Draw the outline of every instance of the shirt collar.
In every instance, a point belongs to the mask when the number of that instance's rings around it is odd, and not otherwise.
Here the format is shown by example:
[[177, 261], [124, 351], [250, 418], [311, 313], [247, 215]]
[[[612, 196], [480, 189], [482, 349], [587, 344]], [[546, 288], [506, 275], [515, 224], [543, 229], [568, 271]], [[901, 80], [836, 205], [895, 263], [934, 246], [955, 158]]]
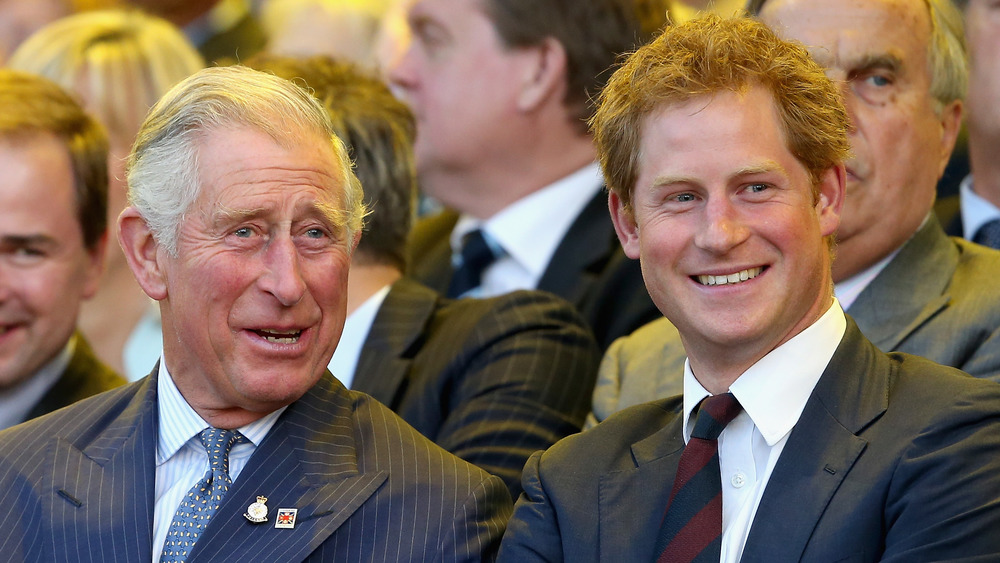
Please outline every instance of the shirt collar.
[[480, 227], [512, 258], [537, 278], [541, 277], [561, 241], [572, 224], [583, 209], [603, 187], [604, 183], [598, 163], [591, 164], [511, 204], [485, 221], [463, 214], [457, 222], [450, 239], [453, 252], [460, 252], [464, 235]]
[[972, 240], [978, 230], [987, 222], [1000, 217], [1000, 209], [987, 200], [975, 193], [973, 183], [973, 175], [968, 175], [962, 182], [960, 186], [960, 210], [963, 226], [963, 235], [965, 239]]
[[[176, 454], [188, 441], [210, 426], [187, 402], [176, 387], [161, 355], [157, 383], [158, 413], [158, 434], [156, 460], [156, 466], [161, 465]], [[287, 407], [287, 405], [249, 424], [237, 429], [254, 447], [258, 446]]]
[[367, 299], [346, 318], [344, 329], [333, 355], [328, 365], [329, 370], [338, 378], [345, 387], [351, 388], [359, 359], [366, 340], [379, 310], [392, 285], [386, 285]]
[[[740, 376], [729, 389], [740, 403], [769, 446], [773, 446], [792, 429], [800, 416], [810, 395], [840, 343], [846, 330], [846, 317], [838, 301], [834, 299], [832, 305], [817, 321], [789, 340], [763, 357]], [[692, 412], [702, 399], [710, 395], [695, 377], [686, 359], [684, 371], [684, 413], [683, 434], [686, 442], [690, 437], [689, 423]]]

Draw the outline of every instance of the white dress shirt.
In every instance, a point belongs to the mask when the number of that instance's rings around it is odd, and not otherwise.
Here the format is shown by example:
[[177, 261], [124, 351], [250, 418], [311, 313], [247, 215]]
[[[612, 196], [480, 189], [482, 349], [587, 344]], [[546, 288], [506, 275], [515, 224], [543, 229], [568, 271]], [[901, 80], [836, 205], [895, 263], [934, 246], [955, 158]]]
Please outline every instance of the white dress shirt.
[[[161, 356], [159, 367], [157, 392], [158, 402], [158, 434], [157, 438], [152, 555], [153, 563], [159, 562], [166, 536], [175, 513], [186, 494], [210, 469], [207, 453], [198, 436], [209, 424], [190, 407], [175, 385]], [[229, 455], [229, 475], [234, 483], [257, 447], [266, 436], [280, 415], [288, 407], [284, 407], [238, 429], [247, 440], [233, 446]], [[269, 496], [267, 491], [261, 491], [262, 496]]]
[[360, 306], [346, 318], [345, 325], [341, 338], [333, 355], [328, 365], [329, 370], [345, 387], [351, 388], [360, 355], [375, 318], [391, 287], [387, 285], [371, 296]]
[[485, 221], [464, 215], [459, 218], [450, 238], [453, 255], [460, 255], [464, 236], [475, 229], [482, 229], [490, 240], [504, 250], [502, 255], [484, 271], [481, 285], [465, 295], [475, 297], [489, 297], [520, 289], [532, 289], [536, 288], [558, 246], [577, 217], [591, 200], [603, 189], [604, 182], [597, 162], [591, 164], [556, 182], [517, 201]]
[[963, 239], [972, 240], [978, 230], [986, 223], [994, 219], [1000, 218], [1000, 209], [974, 192], [972, 175], [968, 175], [960, 185], [960, 210], [963, 227]]
[[[815, 386], [841, 341], [846, 329], [846, 318], [840, 305], [835, 299], [833, 305], [813, 324], [765, 356], [743, 373], [729, 389], [745, 409], [723, 431], [718, 441], [722, 481], [723, 507], [722, 563], [735, 563], [740, 560], [751, 525], [769, 478], [788, 438]], [[684, 389], [685, 419], [683, 429], [685, 444], [690, 439], [692, 411], [703, 398], [710, 395], [698, 381], [685, 360]]]
[[60, 378], [69, 364], [76, 345], [76, 336], [72, 335], [62, 351], [30, 377], [11, 388], [0, 393], [0, 430], [10, 427], [25, 421], [29, 413], [49, 390]]

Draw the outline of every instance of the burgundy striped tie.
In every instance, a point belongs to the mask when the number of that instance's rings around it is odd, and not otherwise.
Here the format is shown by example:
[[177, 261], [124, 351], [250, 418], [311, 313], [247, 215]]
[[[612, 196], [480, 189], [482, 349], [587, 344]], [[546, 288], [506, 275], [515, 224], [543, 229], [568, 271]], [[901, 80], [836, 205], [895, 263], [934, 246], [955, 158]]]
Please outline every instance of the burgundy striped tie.
[[731, 393], [706, 397], [700, 404], [696, 422], [690, 440], [682, 453], [669, 501], [657, 539], [655, 554], [659, 554], [658, 563], [675, 563], [701, 561], [720, 562], [722, 525], [722, 500], [721, 477], [718, 450], [718, 437], [726, 426], [742, 411], [742, 407]]

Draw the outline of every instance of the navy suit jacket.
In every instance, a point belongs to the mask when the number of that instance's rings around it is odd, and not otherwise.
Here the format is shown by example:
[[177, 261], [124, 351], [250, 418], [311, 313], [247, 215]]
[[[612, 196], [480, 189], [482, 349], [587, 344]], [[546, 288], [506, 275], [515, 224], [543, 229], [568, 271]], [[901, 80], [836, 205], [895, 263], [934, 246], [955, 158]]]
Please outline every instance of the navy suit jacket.
[[504, 479], [515, 498], [520, 492], [521, 471], [529, 455], [580, 429], [588, 411], [600, 354], [587, 327], [571, 305], [552, 295], [535, 291], [520, 291], [490, 299], [448, 299], [405, 277], [394, 284], [379, 310], [362, 349], [351, 388], [371, 394], [436, 443], [456, 455]]
[[[607, 195], [602, 191], [593, 198], [574, 221], [558, 246], [536, 289], [551, 292], [574, 304], [593, 330], [601, 349], [605, 349], [616, 339], [661, 316], [646, 290], [638, 261], [626, 257], [616, 236], [608, 209]], [[457, 212], [448, 210], [417, 222], [410, 240], [411, 276], [443, 294], [447, 291], [452, 275], [450, 235], [458, 219]]]
[[[742, 562], [903, 562], [957, 560], [1000, 561], [1000, 386], [904, 353], [883, 354], [863, 336], [850, 318], [847, 331], [792, 431], [765, 488], [745, 546]], [[631, 407], [531, 458], [525, 468], [524, 488], [501, 548], [499, 561], [652, 561], [655, 540], [684, 445], [682, 434], [683, 401], [680, 396]]]
[[[288, 407], [250, 459], [190, 554], [188, 561], [477, 561], [491, 558], [510, 512], [509, 494], [501, 481], [443, 451], [365, 394], [348, 391], [328, 373], [306, 395]], [[0, 433], [0, 553], [5, 561], [141, 562], [151, 560], [157, 418], [156, 369], [150, 377]], [[271, 518], [268, 523], [252, 524], [242, 515], [258, 495], [266, 496]], [[298, 508], [294, 529], [275, 529], [273, 516], [277, 508]]]

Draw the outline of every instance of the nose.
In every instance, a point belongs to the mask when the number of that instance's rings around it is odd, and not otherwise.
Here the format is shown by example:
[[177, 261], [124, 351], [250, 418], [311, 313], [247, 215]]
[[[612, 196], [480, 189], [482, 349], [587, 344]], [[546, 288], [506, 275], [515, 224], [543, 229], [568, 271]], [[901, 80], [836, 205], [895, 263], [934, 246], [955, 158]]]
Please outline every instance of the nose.
[[694, 242], [697, 247], [715, 255], [722, 255], [743, 243], [749, 236], [749, 229], [741, 218], [738, 210], [728, 198], [716, 198], [705, 205], [704, 211], [705, 215], [703, 225], [696, 233]]
[[271, 240], [267, 247], [264, 256], [266, 270], [259, 282], [262, 289], [275, 297], [285, 307], [292, 307], [301, 300], [307, 291], [305, 281], [302, 275], [298, 252], [290, 236], [286, 234]]

